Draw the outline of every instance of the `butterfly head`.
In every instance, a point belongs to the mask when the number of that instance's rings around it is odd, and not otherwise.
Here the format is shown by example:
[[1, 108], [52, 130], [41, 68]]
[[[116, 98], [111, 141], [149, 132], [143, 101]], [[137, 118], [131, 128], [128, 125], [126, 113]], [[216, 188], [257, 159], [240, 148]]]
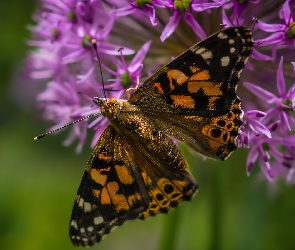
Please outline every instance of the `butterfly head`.
[[111, 118], [115, 116], [118, 112], [120, 108], [121, 104], [121, 100], [119, 100], [116, 98], [108, 98], [94, 97], [93, 101], [96, 105], [100, 107], [102, 115], [108, 118]]

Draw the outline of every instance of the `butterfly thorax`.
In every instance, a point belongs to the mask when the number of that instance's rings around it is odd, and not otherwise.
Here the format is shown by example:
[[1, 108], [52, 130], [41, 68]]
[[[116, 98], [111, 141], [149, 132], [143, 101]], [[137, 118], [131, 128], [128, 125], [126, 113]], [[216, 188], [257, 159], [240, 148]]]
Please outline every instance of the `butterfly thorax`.
[[101, 110], [101, 114], [107, 118], [112, 126], [120, 133], [127, 134], [130, 136], [140, 137], [141, 139], [145, 138], [149, 138], [154, 137], [150, 134], [155, 130], [159, 131], [151, 122], [148, 117], [145, 116], [139, 107], [128, 102], [127, 100], [114, 98], [96, 98], [93, 103], [97, 104]]

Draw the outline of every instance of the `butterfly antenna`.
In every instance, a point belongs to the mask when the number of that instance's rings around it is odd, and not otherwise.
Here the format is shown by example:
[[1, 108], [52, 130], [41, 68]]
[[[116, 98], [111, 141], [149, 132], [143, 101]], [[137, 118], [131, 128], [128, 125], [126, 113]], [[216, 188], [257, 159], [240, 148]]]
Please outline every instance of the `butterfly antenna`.
[[46, 136], [47, 135], [54, 133], [58, 131], [74, 124], [87, 119], [91, 117], [98, 116], [102, 114], [100, 113], [96, 113], [89, 115], [80, 119], [74, 121], [70, 123], [60, 127], [54, 130], [47, 132], [43, 134], [37, 135], [39, 136], [34, 137], [34, 140], [38, 140]]
[[102, 69], [100, 59], [98, 53], [96, 41], [95, 39], [92, 39], [91, 42], [95, 51], [96, 56], [97, 60], [100, 70], [100, 74], [103, 87], [103, 93], [105, 99], [106, 97], [104, 82], [102, 71]]

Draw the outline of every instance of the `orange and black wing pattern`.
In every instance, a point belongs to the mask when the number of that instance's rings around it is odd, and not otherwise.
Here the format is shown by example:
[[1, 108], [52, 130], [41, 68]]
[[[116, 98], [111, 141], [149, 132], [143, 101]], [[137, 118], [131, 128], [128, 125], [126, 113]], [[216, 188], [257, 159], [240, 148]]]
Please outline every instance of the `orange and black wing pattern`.
[[[185, 164], [178, 169], [170, 169], [169, 165], [165, 165], [165, 154], [161, 159], [160, 155], [156, 156], [151, 156], [143, 143], [139, 141], [134, 141], [123, 134], [118, 133], [110, 124], [100, 138], [90, 157], [80, 184], [74, 204], [70, 224], [70, 236], [72, 241], [75, 246], [91, 246], [98, 242], [114, 228], [121, 225], [126, 221], [138, 218], [141, 219], [161, 213], [166, 213], [172, 208], [177, 206], [179, 202], [190, 199], [197, 189], [197, 185], [194, 179], [186, 169], [186, 164], [180, 153], [179, 161]], [[178, 150], [175, 145], [175, 150]]]
[[243, 27], [233, 27], [222, 30], [193, 46], [157, 72], [140, 86], [127, 101], [119, 100], [113, 98], [102, 100], [96, 103], [101, 107], [102, 114], [109, 118], [111, 123], [103, 133], [94, 149], [88, 162], [78, 190], [73, 209], [70, 224], [70, 237], [75, 246], [90, 246], [98, 242], [115, 227], [121, 225], [126, 221], [138, 218], [142, 219], [162, 213], [166, 213], [172, 208], [177, 206], [181, 201], [190, 200], [197, 189], [197, 183], [189, 171], [186, 161], [172, 139], [178, 139], [202, 155], [216, 159], [225, 160], [236, 148], [236, 139], [242, 124], [241, 117], [240, 99], [237, 95], [237, 85], [240, 79], [240, 75], [252, 51], [253, 41], [251, 32]]
[[237, 94], [237, 85], [240, 79], [240, 75], [252, 51], [253, 45], [253, 40], [251, 32], [247, 29], [243, 27], [232, 27], [220, 31], [195, 45], [186, 51], [174, 60], [162, 68], [150, 78], [130, 97], [129, 102], [140, 107], [147, 116], [152, 117], [163, 130], [171, 136], [182, 141], [195, 150], [208, 157], [224, 160], [228, 157], [230, 153], [236, 149], [236, 139], [239, 129], [242, 125], [241, 116], [240, 100]]

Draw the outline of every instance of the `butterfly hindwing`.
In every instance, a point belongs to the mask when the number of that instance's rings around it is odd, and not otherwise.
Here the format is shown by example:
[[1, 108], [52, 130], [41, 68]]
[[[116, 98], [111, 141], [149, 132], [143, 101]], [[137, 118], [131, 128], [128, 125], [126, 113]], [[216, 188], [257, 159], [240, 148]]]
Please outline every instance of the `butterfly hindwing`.
[[[147, 185], [150, 199], [150, 201], [148, 209], [139, 215], [138, 219], [144, 219], [150, 216], [154, 216], [161, 213], [167, 213], [171, 209], [177, 206], [180, 202], [185, 201], [189, 201], [192, 197], [197, 189], [197, 185], [194, 179], [188, 171], [181, 170], [176, 178], [172, 177], [166, 178], [170, 175], [162, 175], [158, 176], [154, 175], [148, 175], [144, 171], [142, 175], [146, 175], [145, 184]], [[167, 167], [166, 170], [170, 170]]]
[[[191, 199], [197, 189], [197, 183], [189, 171], [186, 161], [177, 147], [170, 138], [166, 136], [162, 131], [157, 131], [151, 123], [150, 128], [154, 132], [153, 143], [148, 140], [143, 139], [130, 141], [130, 137], [125, 139], [129, 141], [129, 145], [134, 145], [129, 149], [132, 151], [136, 166], [140, 169], [144, 182], [149, 194], [149, 205], [148, 209], [139, 215], [139, 219], [144, 219], [150, 216], [154, 216], [161, 213], [167, 213], [172, 208], [177, 206], [182, 201], [187, 201]], [[153, 145], [147, 145], [149, 144], [155, 144]]]
[[152, 111], [146, 111], [146, 115], [152, 117], [155, 122], [164, 132], [172, 137], [184, 142], [188, 146], [203, 155], [215, 159], [224, 160], [237, 148], [236, 141], [242, 122], [240, 118], [241, 114], [240, 105], [240, 100], [238, 99], [233, 103], [229, 112], [221, 116], [211, 117], [190, 116], [186, 116], [178, 114], [174, 115], [168, 112], [161, 113], [160, 115]]
[[166, 140], [168, 144], [164, 144], [168, 151], [174, 152], [175, 159], [175, 168], [171, 169], [166, 163], [167, 157], [165, 154], [154, 154], [152, 147], [147, 146], [145, 140], [137, 140], [124, 134], [124, 129], [121, 134], [117, 132], [114, 127], [110, 125], [103, 133], [93, 151], [89, 160], [80, 184], [74, 204], [70, 225], [70, 236], [74, 245], [81, 246], [90, 246], [99, 241], [115, 227], [121, 225], [126, 221], [138, 218], [142, 219], [161, 213], [167, 213], [171, 208], [176, 207], [182, 200], [190, 200], [197, 188], [195, 180], [187, 170], [187, 165], [174, 143], [168, 138], [161, 138], [162, 142]]

